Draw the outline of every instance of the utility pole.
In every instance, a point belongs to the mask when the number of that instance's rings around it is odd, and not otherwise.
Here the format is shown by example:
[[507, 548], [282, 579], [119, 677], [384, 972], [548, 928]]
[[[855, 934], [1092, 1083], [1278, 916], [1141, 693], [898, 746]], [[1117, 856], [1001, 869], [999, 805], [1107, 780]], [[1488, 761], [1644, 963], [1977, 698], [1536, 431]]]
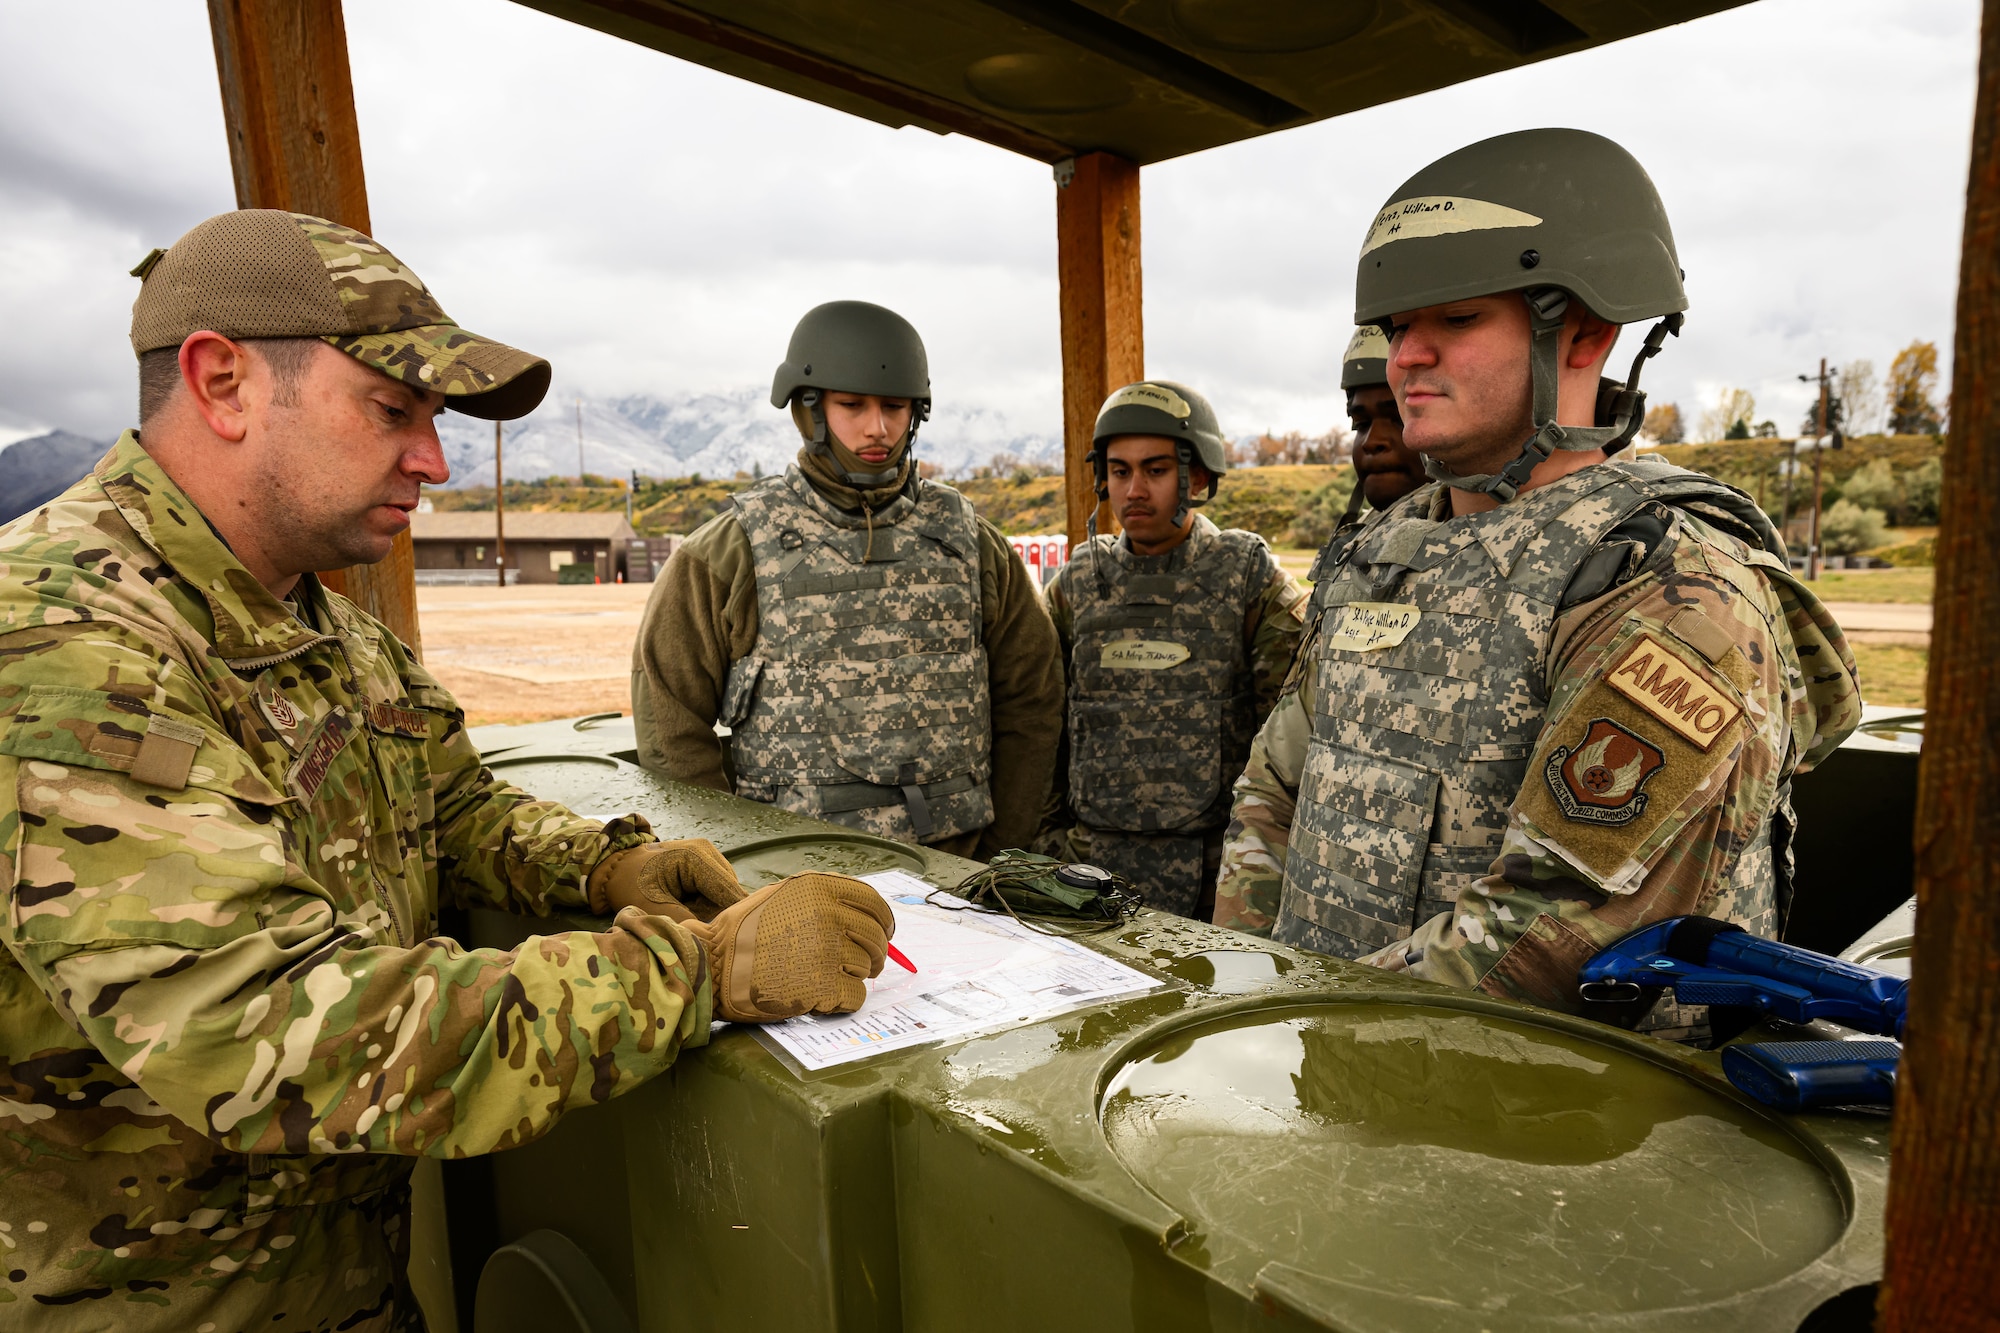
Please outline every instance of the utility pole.
[[[1826, 440], [1831, 436], [1829, 380], [1826, 359], [1821, 357], [1818, 376], [1819, 398], [1813, 456], [1814, 468], [1813, 501], [1806, 579], [1817, 580], [1823, 571], [1823, 557], [1821, 545], [1821, 519], [1823, 492], [1822, 456]], [[1798, 377], [1801, 382], [1811, 382], [1815, 377], [1803, 374]]]
[[575, 414], [579, 465], [578, 482], [582, 486], [585, 472], [584, 463], [584, 443], [581, 425], [581, 397], [575, 399]]
[[504, 516], [504, 481], [502, 467], [502, 422], [496, 420], [494, 424], [495, 442], [496, 563], [498, 574], [498, 587], [506, 587], [505, 571]]
[[635, 467], [631, 472], [630, 485], [628, 489], [626, 501], [626, 517], [629, 525], [634, 521], [634, 499], [639, 482], [638, 474]]

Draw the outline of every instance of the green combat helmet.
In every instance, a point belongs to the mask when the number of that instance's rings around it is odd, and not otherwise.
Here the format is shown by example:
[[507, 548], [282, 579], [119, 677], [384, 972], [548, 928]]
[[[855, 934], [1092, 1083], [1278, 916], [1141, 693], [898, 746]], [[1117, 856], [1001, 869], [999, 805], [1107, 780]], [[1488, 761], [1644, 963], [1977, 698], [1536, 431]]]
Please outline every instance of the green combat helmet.
[[1343, 355], [1340, 385], [1344, 390], [1387, 384], [1386, 368], [1389, 351], [1387, 337], [1379, 325], [1371, 323], [1358, 326]]
[[[1093, 432], [1093, 446], [1086, 458], [1094, 470], [1097, 499], [1108, 501], [1108, 444], [1116, 437], [1136, 435], [1158, 436], [1175, 440], [1179, 472], [1178, 504], [1174, 519], [1175, 527], [1185, 524], [1190, 507], [1198, 507], [1214, 497], [1220, 475], [1228, 469], [1228, 447], [1212, 407], [1204, 397], [1180, 383], [1162, 380], [1147, 380], [1128, 385], [1114, 392], [1101, 407]], [[1210, 475], [1206, 494], [1198, 499], [1190, 496], [1190, 465], [1197, 459]], [[1095, 535], [1095, 511], [1089, 522], [1090, 534]]]
[[822, 395], [833, 391], [909, 399], [913, 403], [910, 430], [888, 460], [886, 470], [875, 473], [842, 472], [851, 484], [864, 488], [882, 486], [893, 480], [907, 449], [913, 448], [919, 426], [930, 416], [931, 392], [926, 349], [915, 328], [903, 317], [883, 307], [863, 301], [845, 300], [822, 304], [805, 313], [793, 331], [785, 359], [776, 370], [770, 400], [773, 406], [803, 412], [802, 431], [810, 424], [809, 444], [832, 458]]
[[[1642, 166], [1623, 147], [1601, 136], [1573, 129], [1545, 128], [1498, 136], [1451, 153], [1410, 178], [1376, 216], [1362, 248], [1357, 273], [1355, 321], [1383, 325], [1394, 314], [1463, 299], [1518, 290], [1527, 303], [1532, 331], [1531, 376], [1534, 430], [1516, 459], [1494, 475], [1459, 476], [1426, 456], [1426, 473], [1451, 485], [1511, 501], [1536, 464], [1558, 449], [1618, 451], [1629, 442], [1644, 418], [1644, 395], [1638, 387], [1642, 366], [1682, 324], [1687, 303], [1671, 228], [1658, 192]], [[1594, 428], [1557, 425], [1557, 342], [1570, 299], [1617, 325], [1657, 318], [1623, 384], [1606, 379], [1600, 389]]]

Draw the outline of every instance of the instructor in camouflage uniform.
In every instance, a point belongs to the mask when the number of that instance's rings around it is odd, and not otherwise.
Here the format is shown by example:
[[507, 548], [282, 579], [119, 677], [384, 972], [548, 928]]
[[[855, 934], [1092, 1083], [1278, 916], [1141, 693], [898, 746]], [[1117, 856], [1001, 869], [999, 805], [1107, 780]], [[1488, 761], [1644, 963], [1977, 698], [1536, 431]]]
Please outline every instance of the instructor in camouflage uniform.
[[[385, 627], [322, 587], [311, 572], [382, 559], [426, 483], [447, 479], [433, 420], [445, 407], [491, 419], [529, 412], [548, 388], [548, 363], [459, 329], [411, 271], [366, 236], [310, 216], [249, 209], [213, 218], [141, 264], [131, 337], [140, 359], [140, 420], [78, 485], [0, 532], [0, 875], [6, 910], [0, 968], [0, 1325], [41, 1330], [422, 1329], [405, 1281], [412, 1158], [486, 1153], [535, 1139], [566, 1113], [630, 1090], [706, 1039], [713, 1017], [755, 1020], [858, 1006], [893, 919], [872, 889], [840, 876], [801, 876], [747, 897], [709, 843], [657, 844], [637, 816], [601, 824], [529, 797], [483, 769], [453, 700]], [[623, 909], [605, 930], [534, 937], [508, 953], [433, 938], [440, 899], [531, 912]]]
[[1163, 380], [1130, 384], [1109, 397], [1097, 418], [1091, 455], [1099, 498], [1108, 500], [1124, 531], [1092, 537], [1060, 571], [1045, 592], [1068, 669], [1067, 762], [1057, 819], [1068, 828], [1052, 851], [1122, 874], [1158, 909], [1207, 919], [1234, 782], [1240, 774], [1253, 736], [1278, 695], [1299, 642], [1306, 596], [1256, 533], [1221, 529], [1194, 509], [1212, 499], [1227, 464], [1227, 446], [1210, 403], [1186, 386]]
[[[1577, 966], [1636, 925], [1676, 914], [1705, 913], [1775, 936], [1788, 903], [1789, 779], [1831, 751], [1859, 720], [1855, 671], [1838, 626], [1790, 572], [1768, 518], [1734, 488], [1653, 459], [1615, 459], [1641, 422], [1640, 366], [1681, 323], [1686, 303], [1667, 215], [1647, 174], [1619, 145], [1585, 132], [1549, 129], [1507, 135], [1452, 153], [1410, 179], [1377, 216], [1359, 256], [1356, 320], [1389, 326], [1389, 374], [1408, 439], [1436, 481], [1368, 522], [1323, 573], [1296, 685], [1263, 728], [1237, 795], [1216, 919], [1223, 924], [1452, 985], [1573, 1009]], [[1655, 320], [1624, 384], [1599, 377], [1623, 323]]]
[[699, 528], [675, 551], [651, 595], [634, 652], [633, 699], [642, 763], [668, 777], [737, 794], [882, 835], [983, 859], [1031, 838], [1049, 786], [1060, 729], [1061, 679], [1055, 637], [1034, 582], [1006, 540], [953, 488], [920, 478], [913, 445], [932, 395], [925, 349], [914, 327], [894, 312], [865, 302], [839, 301], [816, 307], [801, 319], [774, 379], [770, 402], [789, 411], [804, 440], [794, 466], [734, 496], [733, 509]]

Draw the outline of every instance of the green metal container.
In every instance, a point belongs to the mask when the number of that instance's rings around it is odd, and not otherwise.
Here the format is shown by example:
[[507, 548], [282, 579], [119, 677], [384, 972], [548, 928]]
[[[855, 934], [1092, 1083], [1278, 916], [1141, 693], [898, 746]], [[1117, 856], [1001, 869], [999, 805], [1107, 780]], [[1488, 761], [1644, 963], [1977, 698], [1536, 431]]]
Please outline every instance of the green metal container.
[[[1092, 946], [1167, 983], [1160, 990], [951, 1046], [906, 1050], [805, 1078], [747, 1028], [724, 1027], [660, 1078], [516, 1151], [445, 1166], [461, 1325], [485, 1333], [525, 1330], [1036, 1330], [1321, 1329], [1376, 1330], [1794, 1330], [1816, 1309], [1860, 1306], [1880, 1270], [1888, 1121], [1859, 1116], [1780, 1116], [1737, 1095], [1714, 1056], [1521, 1005], [1451, 991], [1148, 912]], [[502, 776], [593, 815], [641, 811], [664, 836], [710, 837], [753, 885], [798, 870], [908, 870], [940, 886], [956, 883], [973, 864], [651, 776], [622, 758], [630, 726], [606, 722], [485, 730], [476, 736]], [[482, 911], [462, 925], [472, 943], [507, 948], [544, 923]]]

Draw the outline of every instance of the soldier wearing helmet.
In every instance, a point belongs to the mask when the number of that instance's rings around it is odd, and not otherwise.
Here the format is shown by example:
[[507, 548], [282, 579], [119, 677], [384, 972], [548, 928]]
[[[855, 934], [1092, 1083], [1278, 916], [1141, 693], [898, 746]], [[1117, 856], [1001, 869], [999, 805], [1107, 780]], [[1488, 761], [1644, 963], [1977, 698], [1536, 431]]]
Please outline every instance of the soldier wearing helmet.
[[1099, 498], [1108, 500], [1124, 531], [1118, 536], [1096, 535], [1060, 570], [1045, 592], [1068, 669], [1067, 765], [1057, 776], [1055, 853], [1125, 875], [1155, 908], [1207, 918], [1230, 796], [1259, 723], [1277, 697], [1297, 646], [1306, 596], [1255, 533], [1222, 529], [1193, 510], [1213, 497], [1227, 462], [1227, 446], [1208, 401], [1182, 384], [1154, 379], [1129, 385], [1110, 396], [1097, 418], [1091, 455]]
[[1357, 475], [1355, 498], [1350, 501], [1348, 518], [1359, 518], [1362, 499], [1374, 510], [1384, 509], [1417, 489], [1426, 480], [1421, 457], [1405, 445], [1400, 414], [1387, 381], [1387, 340], [1379, 326], [1370, 324], [1356, 329], [1343, 357], [1341, 377], [1350, 423], [1355, 435], [1353, 460]]
[[932, 403], [926, 351], [915, 329], [895, 312], [861, 301], [837, 301], [814, 308], [799, 321], [773, 383], [771, 404], [790, 412], [804, 440], [793, 467], [734, 496], [731, 509], [699, 529], [674, 553], [651, 595], [634, 652], [633, 692], [642, 763], [666, 775], [888, 836], [979, 857], [1031, 839], [1047, 792], [1060, 733], [1061, 681], [1055, 637], [1034, 582], [1008, 544], [955, 490], [920, 477], [912, 446]]
[[[1838, 625], [1787, 568], [1781, 540], [1749, 497], [1698, 473], [1620, 454], [1644, 415], [1639, 368], [1681, 324], [1686, 301], [1667, 215], [1647, 174], [1619, 145], [1585, 131], [1545, 129], [1500, 136], [1448, 155], [1404, 183], [1377, 217], [1360, 251], [1355, 321], [1387, 327], [1387, 373], [1406, 432], [1434, 482], [1369, 520], [1321, 574], [1296, 684], [1265, 725], [1238, 791], [1216, 920], [1439, 982], [1576, 1010], [1575, 971], [1592, 953], [1642, 923], [1680, 913], [1708, 914], [1775, 936], [1789, 901], [1790, 778], [1831, 752], [1859, 720], [1854, 667]], [[1600, 376], [1623, 324], [1653, 321], [1623, 383]]]

